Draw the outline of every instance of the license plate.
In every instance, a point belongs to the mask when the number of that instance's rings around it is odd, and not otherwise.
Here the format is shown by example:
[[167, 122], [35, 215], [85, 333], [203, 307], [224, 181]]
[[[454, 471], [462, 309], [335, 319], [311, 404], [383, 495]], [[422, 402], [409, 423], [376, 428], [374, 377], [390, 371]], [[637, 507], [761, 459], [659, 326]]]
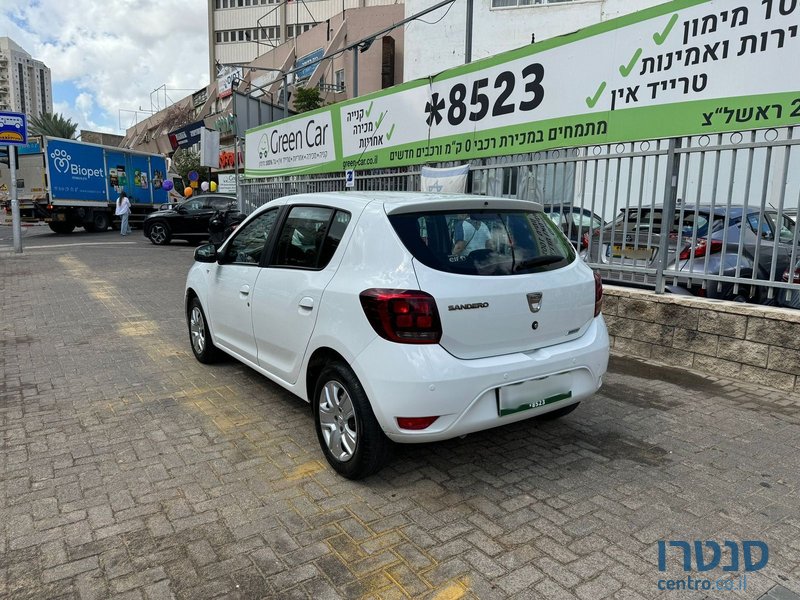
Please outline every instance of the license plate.
[[569, 375], [557, 375], [539, 379], [531, 380], [502, 387], [497, 390], [498, 400], [498, 416], [504, 416], [549, 405], [572, 397], [572, 393], [569, 389]]
[[611, 253], [613, 257], [634, 260], [650, 260], [652, 256], [652, 249], [645, 247], [636, 248], [629, 246], [613, 245], [611, 248]]

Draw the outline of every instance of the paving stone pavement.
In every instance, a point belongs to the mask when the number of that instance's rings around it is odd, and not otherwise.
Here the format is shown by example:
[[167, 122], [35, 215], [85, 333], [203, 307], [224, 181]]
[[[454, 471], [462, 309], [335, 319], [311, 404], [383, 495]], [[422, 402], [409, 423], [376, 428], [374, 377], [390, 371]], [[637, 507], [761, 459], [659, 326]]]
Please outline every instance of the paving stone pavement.
[[[152, 246], [137, 234], [123, 243], [117, 234], [55, 236], [47, 232], [25, 239], [30, 249], [16, 257], [0, 246], [0, 596], [10, 598], [407, 598], [634, 599], [649, 598], [759, 598], [797, 600], [800, 589], [800, 399], [734, 382], [615, 357], [601, 392], [562, 421], [522, 423], [438, 444], [398, 447], [390, 466], [361, 483], [344, 480], [329, 470], [319, 450], [308, 405], [234, 360], [210, 367], [196, 362], [191, 354], [182, 308], [183, 283], [194, 249], [180, 242], [164, 248]], [[745, 573], [722, 571], [732, 558], [726, 545], [719, 566], [705, 573], [684, 573], [676, 549], [670, 548], [666, 573], [658, 570], [659, 540], [763, 541], [769, 546], [768, 566], [747, 574], [747, 588], [730, 591], [658, 591], [658, 580], [706, 577], [738, 584]]]

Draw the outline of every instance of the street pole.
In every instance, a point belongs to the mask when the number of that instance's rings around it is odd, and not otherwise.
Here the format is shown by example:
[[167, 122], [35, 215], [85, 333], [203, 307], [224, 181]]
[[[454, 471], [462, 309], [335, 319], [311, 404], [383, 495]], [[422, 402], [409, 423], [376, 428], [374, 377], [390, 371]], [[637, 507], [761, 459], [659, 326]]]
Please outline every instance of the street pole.
[[8, 145], [8, 150], [10, 174], [12, 221], [12, 227], [13, 245], [15, 253], [20, 254], [23, 252], [21, 234], [21, 220], [16, 179], [16, 156], [15, 147]]
[[288, 117], [288, 75], [284, 73], [283, 78], [283, 97], [284, 119]]
[[467, 0], [466, 11], [466, 23], [465, 56], [465, 64], [470, 63], [472, 58], [472, 43], [473, 21], [473, 0]]
[[236, 191], [237, 202], [240, 213], [244, 213], [244, 200], [240, 190], [239, 179], [239, 146], [238, 123], [236, 108], [236, 99], [238, 83], [237, 86], [232, 86], [232, 110], [234, 129], [234, 168]]
[[353, 49], [354, 54], [353, 71], [353, 93], [352, 97], [354, 98], [358, 97], [358, 74], [359, 76], [358, 67], [358, 61], [359, 47], [355, 46]]

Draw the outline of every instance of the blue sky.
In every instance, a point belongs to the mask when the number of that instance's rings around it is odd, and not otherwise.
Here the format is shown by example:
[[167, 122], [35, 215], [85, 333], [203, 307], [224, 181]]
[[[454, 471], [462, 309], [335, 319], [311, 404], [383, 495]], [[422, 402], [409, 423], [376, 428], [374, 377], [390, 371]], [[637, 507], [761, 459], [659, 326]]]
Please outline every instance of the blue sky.
[[164, 107], [164, 85], [170, 100], [175, 101], [208, 84], [207, 4], [202, 0], [40, 0], [12, 5], [11, 0], [0, 0], [0, 36], [8, 36], [35, 58], [44, 62], [52, 72], [54, 110], [78, 123], [80, 128], [122, 134], [126, 128], [148, 116], [150, 110]]

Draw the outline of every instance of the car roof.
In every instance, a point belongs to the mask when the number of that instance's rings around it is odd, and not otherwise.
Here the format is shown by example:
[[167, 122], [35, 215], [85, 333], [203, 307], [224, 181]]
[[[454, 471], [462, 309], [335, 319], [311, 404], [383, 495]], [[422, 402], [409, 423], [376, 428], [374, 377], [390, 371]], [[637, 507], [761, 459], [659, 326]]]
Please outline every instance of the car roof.
[[466, 194], [449, 194], [422, 192], [356, 191], [339, 191], [292, 195], [277, 199], [288, 204], [328, 204], [336, 206], [364, 207], [374, 202], [381, 203], [387, 214], [395, 214], [420, 210], [479, 210], [484, 209], [541, 210], [541, 205], [531, 201]]

